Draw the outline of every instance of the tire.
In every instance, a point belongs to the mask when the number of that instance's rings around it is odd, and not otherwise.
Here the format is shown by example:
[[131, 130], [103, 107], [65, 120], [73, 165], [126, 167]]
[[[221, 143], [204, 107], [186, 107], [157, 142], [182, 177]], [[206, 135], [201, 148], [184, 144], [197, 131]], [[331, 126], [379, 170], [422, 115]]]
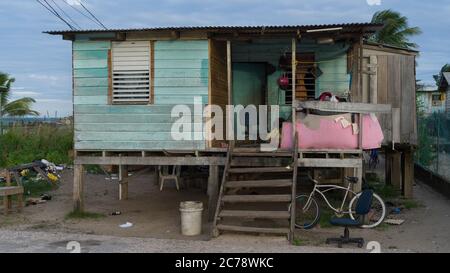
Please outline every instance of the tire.
[[[385, 204], [383, 200], [379, 195], [375, 194], [373, 196], [371, 211], [375, 211], [375, 219], [373, 220], [368, 224], [363, 225], [360, 227], [367, 229], [371, 229], [376, 227], [380, 225], [384, 220], [386, 216], [386, 208]], [[355, 219], [354, 206], [356, 205], [361, 193], [359, 193], [350, 201], [349, 206], [349, 213], [350, 217], [354, 220]]]
[[304, 229], [306, 230], [314, 228], [320, 220], [320, 208], [317, 202], [314, 198], [311, 198], [311, 203], [307, 211], [303, 210], [309, 197], [308, 195], [300, 195], [296, 197], [296, 215], [295, 224], [296, 228], [300, 229]]

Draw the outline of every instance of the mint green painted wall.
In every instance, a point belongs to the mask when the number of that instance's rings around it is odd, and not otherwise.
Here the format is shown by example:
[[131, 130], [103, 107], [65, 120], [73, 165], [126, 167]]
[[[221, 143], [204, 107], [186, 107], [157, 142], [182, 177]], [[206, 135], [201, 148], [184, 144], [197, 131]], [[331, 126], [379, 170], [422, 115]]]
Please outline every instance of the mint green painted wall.
[[[109, 41], [88, 41], [86, 36], [77, 37], [73, 44], [74, 88], [75, 149], [82, 150], [150, 150], [173, 149], [188, 150], [205, 148], [205, 140], [173, 141], [170, 133], [172, 125], [176, 118], [169, 117], [174, 104], [187, 104], [193, 110], [194, 96], [199, 96], [204, 104], [208, 101], [208, 44], [207, 40], [199, 41], [155, 41], [155, 87], [154, 91], [155, 103], [151, 105], [108, 105], [108, 82], [107, 53], [111, 46]], [[192, 124], [191, 137], [201, 137], [202, 132]]]
[[[315, 53], [319, 68], [323, 71], [323, 75], [316, 80], [316, 98], [324, 91], [331, 91], [336, 94], [343, 94], [349, 90], [350, 81], [350, 77], [347, 73], [347, 58], [346, 53], [349, 46], [342, 43], [338, 43], [333, 45], [317, 45], [314, 41], [302, 40], [297, 46], [297, 52], [313, 52]], [[268, 62], [278, 68], [278, 63], [280, 56], [287, 52], [291, 52], [291, 40], [285, 39], [277, 40], [255, 40], [251, 43], [243, 42], [234, 42], [232, 49], [233, 62]], [[268, 90], [268, 103], [272, 105], [278, 104], [281, 105], [285, 104], [283, 91], [278, 88], [277, 80], [283, 71], [278, 69], [274, 74], [268, 76], [267, 86]], [[286, 119], [291, 116], [291, 108], [288, 106], [281, 106], [281, 116]]]

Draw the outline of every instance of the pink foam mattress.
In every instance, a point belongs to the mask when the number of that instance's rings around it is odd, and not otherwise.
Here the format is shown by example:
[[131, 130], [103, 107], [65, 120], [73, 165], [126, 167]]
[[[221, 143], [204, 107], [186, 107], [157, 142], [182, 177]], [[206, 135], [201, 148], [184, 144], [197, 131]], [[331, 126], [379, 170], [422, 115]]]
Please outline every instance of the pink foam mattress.
[[[358, 149], [358, 144], [359, 134], [357, 126], [358, 122], [353, 125], [351, 123], [351, 114], [345, 114], [343, 115], [329, 116], [309, 115], [297, 119], [296, 129], [298, 133], [298, 141], [300, 149]], [[378, 120], [375, 115], [364, 115], [362, 128], [363, 134], [362, 145], [364, 150], [376, 149], [380, 148], [384, 138], [382, 130]], [[293, 146], [292, 122], [284, 122], [282, 129], [282, 134], [281, 149], [291, 149]]]

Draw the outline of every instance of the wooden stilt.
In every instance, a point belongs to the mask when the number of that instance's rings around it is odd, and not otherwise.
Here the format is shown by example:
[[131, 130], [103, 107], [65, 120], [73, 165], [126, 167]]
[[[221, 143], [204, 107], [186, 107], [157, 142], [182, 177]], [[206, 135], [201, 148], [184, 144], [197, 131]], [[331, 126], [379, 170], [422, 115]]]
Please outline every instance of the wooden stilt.
[[213, 221], [216, 208], [217, 204], [217, 200], [219, 192], [219, 166], [215, 165], [210, 165], [209, 168], [209, 176], [207, 189], [208, 201], [208, 217], [209, 221]]
[[119, 168], [119, 200], [127, 200], [128, 198], [128, 173], [127, 166], [123, 165], [120, 165]]
[[361, 192], [362, 191], [363, 175], [363, 170], [362, 165], [361, 167], [355, 168], [354, 171], [354, 176], [358, 178], [358, 183], [353, 185], [353, 191], [357, 193]]
[[392, 163], [391, 168], [391, 182], [393, 187], [397, 190], [401, 190], [402, 186], [402, 173], [401, 168], [402, 170], [401, 163], [401, 153], [397, 151], [396, 151], [391, 154], [391, 159]]
[[80, 164], [75, 164], [74, 167], [74, 176], [73, 193], [73, 197], [74, 211], [84, 212], [84, 166]]
[[402, 184], [403, 193], [404, 197], [408, 198], [412, 198], [413, 196], [414, 174], [414, 167], [413, 152], [411, 151], [404, 151], [402, 155], [402, 163], [403, 167]]
[[154, 185], [158, 186], [159, 184], [160, 177], [159, 176], [159, 166], [154, 166], [154, 182], [153, 180]]
[[392, 178], [391, 180], [392, 174], [392, 152], [390, 148], [388, 147], [389, 148], [385, 148], [385, 184], [388, 185], [392, 185]]
[[9, 200], [8, 196], [3, 196], [4, 213], [4, 215], [7, 215], [9, 211]]

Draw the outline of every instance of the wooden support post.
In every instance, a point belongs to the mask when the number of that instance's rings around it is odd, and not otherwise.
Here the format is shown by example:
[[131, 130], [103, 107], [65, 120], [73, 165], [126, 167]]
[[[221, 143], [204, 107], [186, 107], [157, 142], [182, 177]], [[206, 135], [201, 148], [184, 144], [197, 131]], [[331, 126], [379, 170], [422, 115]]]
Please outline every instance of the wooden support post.
[[361, 166], [354, 169], [354, 176], [358, 178], [358, 183], [353, 185], [353, 191], [357, 193], [358, 193], [362, 191], [363, 167]]
[[219, 166], [217, 165], [210, 165], [209, 168], [209, 176], [207, 189], [208, 201], [208, 219], [209, 221], [213, 221], [216, 209], [219, 191]]
[[74, 167], [73, 198], [74, 211], [83, 212], [84, 210], [84, 166], [80, 164], [75, 164]]
[[119, 200], [127, 200], [128, 198], [128, 173], [127, 166], [125, 165], [120, 165], [119, 168]]
[[296, 60], [297, 53], [296, 38], [292, 38], [292, 53], [291, 57], [292, 73], [292, 106], [293, 104], [292, 111], [292, 119], [293, 129], [292, 133], [294, 138], [296, 134], [296, 107], [294, 107], [294, 106], [296, 99], [296, 78], [297, 58]]
[[392, 185], [392, 179], [391, 181], [392, 173], [392, 152], [390, 148], [385, 148], [384, 158], [385, 160], [385, 184], [388, 185]]
[[414, 174], [414, 167], [413, 152], [409, 150], [408, 151], [404, 151], [402, 155], [402, 163], [403, 167], [402, 184], [403, 193], [404, 197], [408, 198], [412, 198], [413, 196]]
[[[6, 186], [9, 187], [11, 186], [11, 174], [9, 170], [6, 170], [6, 178], [5, 176], [6, 182]], [[19, 183], [19, 181], [16, 182]]]
[[[6, 196], [3, 197], [4, 207], [4, 214], [7, 215], [12, 207], [12, 201], [11, 196], [6, 195]], [[9, 187], [11, 186], [11, 178], [10, 171], [8, 170], [6, 170], [6, 186]], [[18, 185], [20, 185], [20, 181], [17, 181]]]
[[394, 151], [391, 155], [391, 177], [390, 179], [393, 187], [397, 190], [401, 190], [402, 179], [401, 162], [401, 153], [397, 151]]
[[[233, 97], [232, 90], [233, 92], [232, 83], [232, 76], [233, 78], [232, 69], [232, 48], [231, 41], [227, 39], [226, 47], [226, 51], [227, 71], [227, 81], [228, 105], [233, 105]], [[226, 128], [227, 135], [229, 142], [229, 146], [234, 146], [234, 135], [235, 131], [234, 124], [234, 112], [229, 112], [231, 113], [227, 113], [226, 119], [227, 123]]]
[[3, 198], [4, 212], [5, 217], [8, 214], [9, 210], [9, 196], [4, 196]]
[[159, 174], [159, 166], [154, 166], [154, 185], [158, 186], [159, 184], [160, 177]]

